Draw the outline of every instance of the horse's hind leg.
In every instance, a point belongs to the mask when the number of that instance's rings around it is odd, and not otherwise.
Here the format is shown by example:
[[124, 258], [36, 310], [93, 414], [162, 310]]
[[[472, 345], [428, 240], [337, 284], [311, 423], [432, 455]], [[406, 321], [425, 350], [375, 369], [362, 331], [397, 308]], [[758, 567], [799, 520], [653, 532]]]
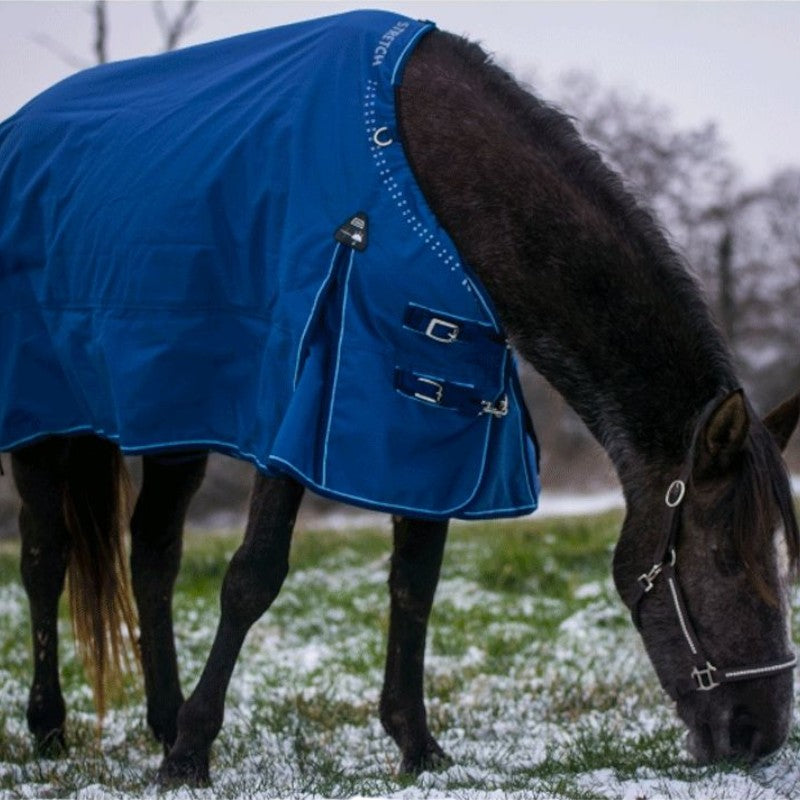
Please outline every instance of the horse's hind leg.
[[63, 589], [70, 550], [70, 540], [62, 507], [68, 444], [65, 439], [50, 439], [16, 451], [12, 455], [13, 476], [22, 500], [19, 522], [21, 538], [21, 575], [29, 601], [33, 647], [33, 663], [34, 671], [27, 710], [27, 721], [39, 752], [50, 753], [65, 748], [64, 729], [65, 705], [60, 685], [58, 667], [58, 637], [57, 624], [59, 599]]
[[402, 755], [401, 772], [413, 774], [448, 763], [449, 759], [428, 730], [423, 691], [424, 654], [428, 621], [439, 576], [448, 526], [447, 522], [422, 521], [399, 517], [394, 519], [394, 546], [389, 583], [391, 606], [385, 678], [380, 705], [380, 715], [383, 726], [400, 748]]
[[222, 587], [220, 620], [209, 658], [195, 690], [182, 707], [178, 716], [178, 735], [174, 746], [163, 762], [159, 771], [159, 782], [163, 785], [173, 785], [184, 782], [195, 784], [207, 782], [210, 748], [222, 725], [226, 692], [235, 663], [248, 630], [269, 607], [276, 597], [287, 573], [291, 534], [303, 490], [295, 481], [284, 478], [270, 478], [259, 475], [256, 480], [244, 542], [231, 559]]
[[140, 647], [147, 702], [147, 721], [156, 739], [163, 743], [166, 753], [175, 741], [177, 713], [183, 701], [178, 672], [172, 620], [172, 596], [181, 558], [183, 526], [189, 503], [203, 480], [208, 454], [196, 452], [168, 454], [144, 457], [142, 486], [131, 522], [131, 576], [140, 625]]

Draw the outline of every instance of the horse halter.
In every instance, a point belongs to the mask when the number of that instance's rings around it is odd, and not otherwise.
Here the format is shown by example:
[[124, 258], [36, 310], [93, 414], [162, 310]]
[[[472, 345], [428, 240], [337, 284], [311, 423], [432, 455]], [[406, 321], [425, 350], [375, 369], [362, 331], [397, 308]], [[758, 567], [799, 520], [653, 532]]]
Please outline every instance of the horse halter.
[[641, 630], [640, 619], [641, 603], [651, 592], [660, 576], [666, 581], [674, 610], [682, 633], [692, 657], [693, 668], [688, 677], [679, 675], [670, 686], [665, 688], [672, 698], [676, 699], [693, 691], [711, 691], [722, 684], [772, 676], [793, 669], [797, 663], [796, 654], [778, 661], [754, 666], [727, 668], [719, 668], [714, 666], [703, 650], [690, 618], [676, 571], [676, 547], [681, 525], [679, 509], [685, 498], [691, 475], [697, 441], [701, 431], [720, 401], [718, 396], [708, 404], [699, 417], [684, 466], [679, 477], [670, 484], [664, 499], [668, 512], [668, 520], [655, 554], [652, 567], [637, 578], [636, 594], [631, 605], [631, 615], [636, 628]]

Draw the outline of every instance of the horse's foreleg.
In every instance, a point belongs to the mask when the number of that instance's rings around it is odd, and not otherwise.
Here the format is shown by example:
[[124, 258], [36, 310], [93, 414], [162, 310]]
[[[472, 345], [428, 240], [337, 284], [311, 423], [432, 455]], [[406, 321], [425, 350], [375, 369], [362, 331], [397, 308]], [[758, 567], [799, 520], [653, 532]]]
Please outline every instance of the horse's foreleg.
[[159, 782], [163, 785], [173, 785], [184, 782], [195, 784], [206, 783], [209, 778], [209, 756], [211, 745], [220, 730], [223, 720], [225, 695], [235, 663], [248, 630], [270, 606], [278, 594], [287, 573], [291, 534], [303, 490], [295, 481], [283, 478], [269, 478], [259, 475], [256, 480], [244, 542], [232, 558], [223, 582], [221, 597], [221, 616], [209, 658], [195, 690], [182, 707], [178, 716], [178, 732], [175, 744], [164, 760], [159, 771]]
[[64, 726], [66, 712], [58, 673], [58, 637], [57, 624], [59, 599], [63, 589], [70, 548], [70, 541], [62, 507], [66, 445], [65, 440], [49, 440], [16, 452], [12, 456], [13, 474], [22, 502], [19, 521], [21, 538], [21, 575], [29, 601], [33, 647], [33, 677], [27, 710], [27, 721], [39, 752], [47, 754], [65, 749]]
[[147, 701], [147, 721], [156, 739], [163, 743], [166, 753], [175, 741], [177, 713], [184, 700], [180, 686], [174, 639], [172, 615], [172, 595], [180, 564], [183, 527], [190, 500], [201, 484], [205, 470], [207, 454], [173, 454], [143, 458], [142, 486], [131, 522], [131, 573], [140, 626], [140, 649]]
[[449, 760], [428, 729], [423, 692], [424, 657], [427, 626], [440, 571], [448, 523], [416, 520], [401, 517], [394, 519], [394, 549], [389, 582], [391, 605], [385, 680], [380, 703], [380, 715], [383, 726], [402, 751], [401, 772], [414, 774], [445, 764]]

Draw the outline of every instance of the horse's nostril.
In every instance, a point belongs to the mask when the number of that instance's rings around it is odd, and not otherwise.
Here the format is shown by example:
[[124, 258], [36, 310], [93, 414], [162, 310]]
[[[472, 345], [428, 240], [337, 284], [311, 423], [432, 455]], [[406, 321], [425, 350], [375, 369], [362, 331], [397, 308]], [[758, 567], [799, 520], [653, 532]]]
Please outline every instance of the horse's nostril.
[[746, 758], [751, 759], [758, 755], [755, 751], [758, 730], [749, 714], [745, 713], [735, 714], [731, 722], [730, 729], [730, 746], [733, 755]]

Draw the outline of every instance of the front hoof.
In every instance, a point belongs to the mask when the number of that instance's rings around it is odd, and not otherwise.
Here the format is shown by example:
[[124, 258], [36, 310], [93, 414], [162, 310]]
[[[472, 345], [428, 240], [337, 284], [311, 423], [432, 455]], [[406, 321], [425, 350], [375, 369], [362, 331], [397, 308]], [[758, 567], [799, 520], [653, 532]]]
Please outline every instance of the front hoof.
[[417, 753], [404, 755], [400, 767], [401, 775], [416, 776], [427, 771], [440, 771], [446, 769], [452, 765], [453, 761], [442, 749], [434, 739], [430, 737], [423, 748]]
[[209, 764], [208, 758], [188, 755], [183, 756], [177, 755], [167, 755], [159, 768], [156, 779], [158, 786], [163, 789], [175, 788], [184, 785], [194, 788], [206, 787], [210, 785]]
[[56, 728], [45, 734], [35, 734], [34, 752], [37, 758], [50, 759], [56, 759], [66, 756], [68, 752], [65, 736], [63, 728]]

